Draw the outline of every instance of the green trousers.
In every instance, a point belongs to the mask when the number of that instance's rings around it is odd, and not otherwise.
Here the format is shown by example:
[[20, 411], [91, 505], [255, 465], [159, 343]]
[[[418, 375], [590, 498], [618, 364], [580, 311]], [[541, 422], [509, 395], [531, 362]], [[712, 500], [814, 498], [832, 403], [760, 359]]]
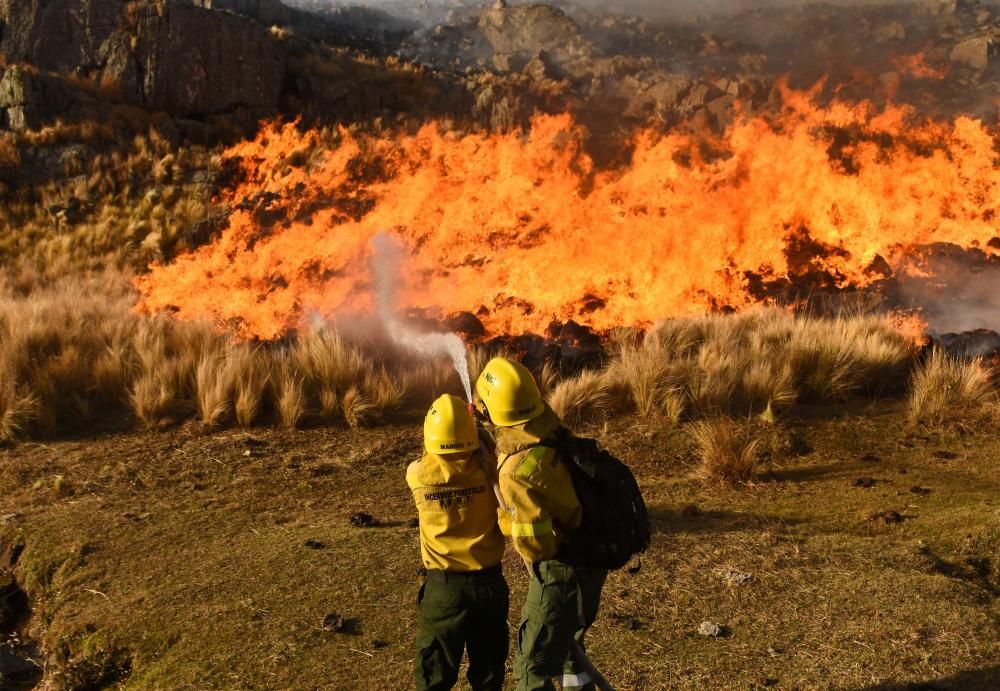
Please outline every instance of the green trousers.
[[602, 587], [607, 576], [607, 570], [576, 567], [554, 560], [535, 563], [519, 628], [514, 670], [517, 691], [550, 691], [554, 689], [553, 677], [559, 677], [562, 690], [594, 689], [593, 681], [577, 664], [571, 653], [571, 642], [575, 639], [583, 647], [586, 632], [597, 617]]
[[417, 691], [433, 691], [451, 689], [457, 681], [464, 649], [468, 651], [469, 663], [467, 678], [474, 691], [500, 691], [503, 687], [509, 642], [507, 622], [509, 591], [501, 571], [497, 568], [488, 571], [468, 574], [431, 571], [418, 596], [420, 619], [416, 642], [417, 652], [414, 662], [414, 674]]

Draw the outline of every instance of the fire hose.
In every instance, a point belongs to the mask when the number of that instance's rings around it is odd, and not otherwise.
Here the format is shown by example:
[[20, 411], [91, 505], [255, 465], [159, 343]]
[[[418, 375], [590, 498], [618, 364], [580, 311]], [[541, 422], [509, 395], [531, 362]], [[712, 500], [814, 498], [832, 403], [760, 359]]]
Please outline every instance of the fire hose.
[[[614, 691], [614, 688], [597, 669], [587, 655], [581, 643], [575, 639], [571, 639], [570, 646], [571, 653], [575, 661], [590, 678], [600, 691]], [[509, 510], [498, 483], [492, 480], [493, 474], [489, 468], [489, 460], [486, 454], [487, 445], [492, 447], [492, 440], [484, 439], [485, 433], [480, 429], [481, 445], [477, 456], [487, 479], [491, 484], [500, 508], [505, 512]], [[530, 578], [534, 577], [531, 565], [525, 560], [523, 562]], [[581, 625], [585, 625], [581, 607]]]

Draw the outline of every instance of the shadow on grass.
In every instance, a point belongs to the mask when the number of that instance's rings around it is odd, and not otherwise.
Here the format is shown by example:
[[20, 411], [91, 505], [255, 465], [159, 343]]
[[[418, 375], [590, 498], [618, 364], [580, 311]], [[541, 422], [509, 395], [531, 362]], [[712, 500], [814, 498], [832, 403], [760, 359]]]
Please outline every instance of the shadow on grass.
[[1000, 689], [1000, 665], [987, 668], [964, 671], [952, 676], [931, 681], [904, 683], [892, 683], [882, 684], [865, 687], [859, 691], [981, 691]]
[[803, 482], [821, 480], [832, 476], [847, 475], [860, 469], [870, 469], [850, 461], [842, 461], [838, 460], [830, 463], [810, 465], [784, 469], [772, 469], [763, 473], [757, 478], [757, 482]]
[[682, 508], [673, 507], [649, 506], [648, 511], [653, 532], [673, 534], [686, 533], [712, 533], [719, 534], [778, 525], [786, 526], [801, 523], [800, 520], [782, 518], [756, 513], [749, 513], [720, 510], [703, 510], [690, 505]]

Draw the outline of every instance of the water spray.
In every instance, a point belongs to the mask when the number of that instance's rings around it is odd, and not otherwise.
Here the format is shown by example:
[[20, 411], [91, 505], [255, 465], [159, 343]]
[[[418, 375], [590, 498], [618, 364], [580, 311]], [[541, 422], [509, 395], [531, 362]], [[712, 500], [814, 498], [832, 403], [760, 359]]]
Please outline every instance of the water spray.
[[381, 232], [372, 239], [373, 254], [372, 263], [376, 286], [376, 305], [379, 318], [393, 342], [418, 356], [430, 359], [439, 356], [449, 356], [462, 384], [468, 404], [472, 405], [472, 394], [467, 347], [459, 335], [451, 332], [439, 332], [421, 333], [413, 330], [399, 320], [394, 311], [398, 276], [404, 253], [403, 247], [400, 241], [387, 232]]

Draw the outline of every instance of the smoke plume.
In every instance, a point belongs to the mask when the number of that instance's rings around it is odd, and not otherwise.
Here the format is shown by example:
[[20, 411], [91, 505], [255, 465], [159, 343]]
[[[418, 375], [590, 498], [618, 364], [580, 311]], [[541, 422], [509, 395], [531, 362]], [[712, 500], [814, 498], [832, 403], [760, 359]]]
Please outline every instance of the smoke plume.
[[456, 333], [419, 333], [401, 322], [396, 313], [396, 301], [398, 278], [405, 255], [404, 247], [398, 239], [385, 231], [372, 238], [372, 258], [371, 263], [375, 279], [377, 314], [389, 337], [397, 345], [419, 357], [428, 359], [448, 356], [461, 379], [468, 402], [472, 402], [471, 384], [467, 360], [467, 349], [461, 338]]
[[967, 332], [982, 329], [1000, 331], [1000, 261], [980, 253], [954, 251], [948, 254], [931, 256], [921, 268], [923, 276], [904, 278], [900, 283], [900, 297], [903, 304], [920, 310], [932, 332], [938, 334]]

